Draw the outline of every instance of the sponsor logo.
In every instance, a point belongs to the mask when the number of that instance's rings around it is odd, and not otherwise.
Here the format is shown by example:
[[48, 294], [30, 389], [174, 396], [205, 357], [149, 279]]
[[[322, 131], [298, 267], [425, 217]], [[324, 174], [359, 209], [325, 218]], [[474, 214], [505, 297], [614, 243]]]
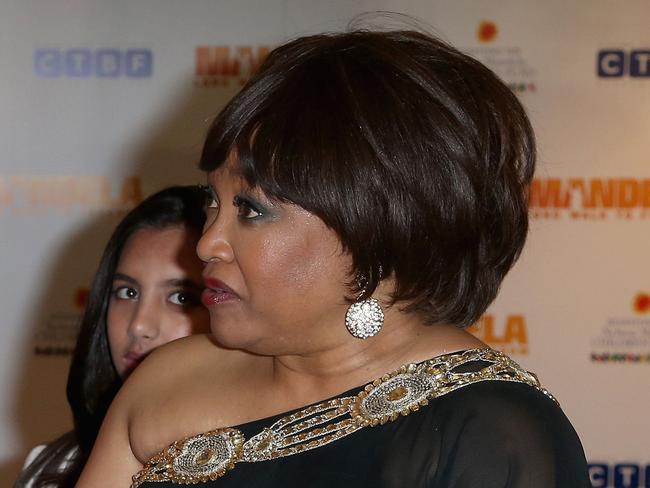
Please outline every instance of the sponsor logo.
[[650, 363], [650, 353], [641, 354], [629, 353], [626, 354], [622, 353], [591, 353], [591, 362], [608, 363]]
[[537, 91], [536, 77], [537, 71], [529, 62], [522, 48], [518, 46], [505, 46], [492, 44], [499, 38], [499, 26], [491, 20], [482, 20], [476, 28], [476, 35], [479, 45], [465, 49], [466, 53], [480, 61], [491, 69], [517, 94], [533, 93]]
[[497, 37], [498, 33], [498, 29], [497, 24], [491, 21], [486, 20], [479, 23], [476, 34], [477, 38], [480, 42], [485, 43], [493, 42]]
[[147, 78], [152, 76], [153, 70], [153, 54], [151, 50], [145, 49], [96, 49], [75, 48], [71, 49], [35, 49], [34, 54], [34, 72], [38, 77], [49, 78], [69, 77], [74, 78], [118, 78], [122, 77], [133, 78]]
[[74, 297], [73, 301], [74, 305], [77, 309], [84, 310], [87, 303], [90, 290], [86, 287], [80, 287], [75, 290]]
[[517, 94], [529, 92], [534, 92], [537, 90], [536, 86], [534, 82], [527, 82], [529, 83], [521, 82], [517, 83], [516, 81], [511, 83], [507, 83], [507, 85], [511, 90]]
[[645, 314], [650, 313], [650, 294], [646, 293], [640, 293], [635, 296], [633, 303], [633, 307], [634, 311], [638, 314]]
[[233, 46], [223, 45], [209, 46], [203, 45], [196, 48], [195, 84], [200, 86], [213, 87], [241, 87], [258, 68], [271, 50], [270, 46], [257, 46], [247, 45]]
[[77, 211], [107, 211], [126, 212], [143, 200], [141, 181], [139, 176], [126, 177], [117, 182], [106, 176], [60, 176], [14, 175], [4, 176], [0, 175], [0, 217], [4, 214], [29, 215], [38, 215], [52, 213], [67, 214]]
[[88, 300], [89, 290], [87, 287], [78, 287], [72, 294], [71, 301], [76, 313], [57, 313], [50, 315], [44, 326], [37, 329], [35, 339], [34, 354], [41, 356], [64, 356], [72, 354], [76, 341], [81, 320], [82, 315]]
[[496, 349], [508, 354], [527, 354], [529, 349], [527, 327], [524, 315], [508, 315], [505, 320], [497, 321], [493, 314], [485, 314], [474, 324], [468, 329], [474, 336]]
[[650, 464], [626, 463], [609, 464], [607, 463], [589, 463], [589, 477], [593, 488], [650, 488]]
[[597, 75], [602, 78], [620, 78], [626, 76], [637, 78], [645, 78], [650, 77], [650, 50], [646, 49], [626, 51], [617, 49], [600, 50], [597, 54]]
[[34, 350], [34, 354], [44, 356], [63, 356], [71, 354], [75, 345], [81, 318], [81, 313], [54, 313], [36, 330]]
[[635, 316], [609, 318], [599, 332], [591, 341], [592, 350], [591, 357], [592, 362], [607, 363], [650, 363], [650, 317], [644, 316], [650, 312], [650, 295], [643, 293], [639, 293], [631, 301], [631, 308]]
[[611, 218], [627, 220], [641, 218], [650, 218], [650, 179], [618, 178], [570, 178], [566, 179], [554, 178], [536, 179], [532, 182], [530, 190], [530, 206], [532, 218], [551, 219], [560, 219], [566, 217], [577, 220], [605, 220]]

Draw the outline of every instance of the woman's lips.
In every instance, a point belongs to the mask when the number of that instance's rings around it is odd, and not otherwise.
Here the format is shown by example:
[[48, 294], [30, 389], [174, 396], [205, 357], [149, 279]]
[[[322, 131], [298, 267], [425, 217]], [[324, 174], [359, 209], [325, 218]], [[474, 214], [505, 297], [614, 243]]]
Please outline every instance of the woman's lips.
[[206, 278], [205, 281], [206, 287], [203, 291], [201, 297], [203, 304], [207, 307], [238, 299], [238, 297], [229, 287], [219, 280], [211, 278]]

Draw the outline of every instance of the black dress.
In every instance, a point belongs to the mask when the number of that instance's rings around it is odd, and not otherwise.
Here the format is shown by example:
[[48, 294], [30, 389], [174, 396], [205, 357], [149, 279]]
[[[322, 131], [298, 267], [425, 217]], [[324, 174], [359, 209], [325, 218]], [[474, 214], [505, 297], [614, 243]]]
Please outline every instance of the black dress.
[[[224, 429], [178, 442], [152, 459], [134, 479], [134, 486], [145, 488], [167, 488], [199, 481], [198, 486], [222, 488], [361, 488], [475, 488], [573, 488], [590, 487], [586, 461], [580, 441], [568, 420], [550, 394], [538, 385], [535, 378], [504, 356], [489, 350], [474, 350], [445, 356], [398, 370], [367, 387], [350, 390], [329, 402], [350, 413], [336, 417], [326, 400], [310, 411], [303, 409], [241, 425], [232, 430]], [[288, 443], [304, 447], [294, 454]], [[341, 407], [341, 399], [352, 398], [351, 402]], [[321, 422], [323, 413], [333, 418]], [[224, 452], [231, 439], [229, 454]], [[303, 432], [303, 441], [295, 433]], [[224, 465], [224, 456], [232, 456]], [[230, 439], [224, 444], [224, 435]]]

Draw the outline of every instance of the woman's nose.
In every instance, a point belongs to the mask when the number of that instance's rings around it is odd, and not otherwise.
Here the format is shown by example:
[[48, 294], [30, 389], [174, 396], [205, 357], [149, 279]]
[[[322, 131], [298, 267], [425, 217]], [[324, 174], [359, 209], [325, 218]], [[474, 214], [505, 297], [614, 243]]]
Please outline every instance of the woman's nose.
[[197, 244], [196, 250], [199, 259], [205, 263], [213, 262], [217, 260], [222, 261], [229, 262], [234, 259], [234, 254], [230, 239], [226, 230], [226, 224], [217, 218], [205, 228], [204, 232]]

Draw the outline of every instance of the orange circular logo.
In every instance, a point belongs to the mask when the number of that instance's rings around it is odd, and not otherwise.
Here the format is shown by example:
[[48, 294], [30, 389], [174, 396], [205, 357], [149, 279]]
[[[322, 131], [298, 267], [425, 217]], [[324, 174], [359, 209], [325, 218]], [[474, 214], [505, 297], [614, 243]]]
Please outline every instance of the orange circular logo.
[[477, 31], [477, 38], [482, 42], [491, 42], [495, 40], [497, 36], [498, 32], [498, 27], [494, 22], [490, 21], [482, 21], [479, 25]]
[[634, 310], [638, 313], [645, 313], [650, 312], [650, 295], [645, 293], [639, 293], [634, 300]]
[[88, 299], [89, 293], [89, 289], [84, 287], [80, 287], [75, 291], [74, 298], [74, 303], [76, 308], [82, 309], [86, 306]]

